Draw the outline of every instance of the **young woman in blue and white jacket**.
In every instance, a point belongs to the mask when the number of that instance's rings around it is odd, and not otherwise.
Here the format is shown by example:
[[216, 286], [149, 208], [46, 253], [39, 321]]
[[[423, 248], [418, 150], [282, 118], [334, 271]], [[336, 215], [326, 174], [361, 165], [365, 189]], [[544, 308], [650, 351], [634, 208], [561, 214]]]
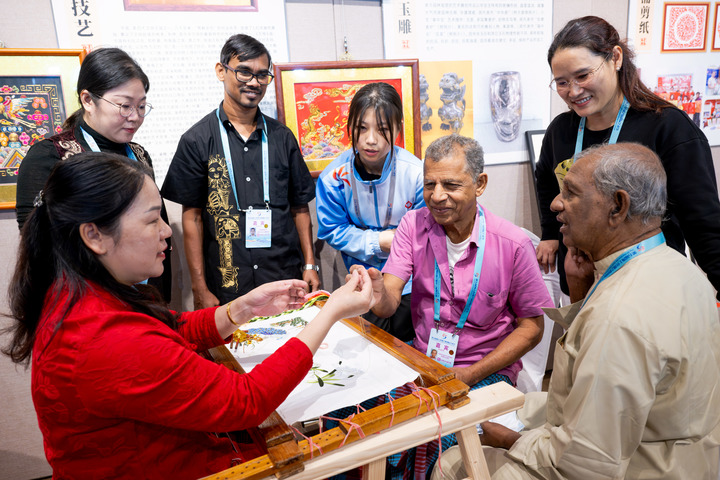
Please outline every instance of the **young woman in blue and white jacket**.
[[[316, 202], [319, 238], [341, 252], [346, 267], [356, 264], [381, 269], [387, 259], [396, 229], [405, 212], [423, 207], [423, 165], [421, 160], [403, 148], [393, 145], [401, 130], [403, 115], [402, 101], [395, 88], [384, 82], [366, 84], [354, 96], [349, 109], [347, 131], [352, 143], [352, 149], [343, 153], [324, 169], [317, 181]], [[411, 282], [407, 283], [398, 311], [391, 317], [383, 320], [368, 312], [365, 318], [402, 340], [407, 341], [415, 338], [410, 315], [410, 300]]]

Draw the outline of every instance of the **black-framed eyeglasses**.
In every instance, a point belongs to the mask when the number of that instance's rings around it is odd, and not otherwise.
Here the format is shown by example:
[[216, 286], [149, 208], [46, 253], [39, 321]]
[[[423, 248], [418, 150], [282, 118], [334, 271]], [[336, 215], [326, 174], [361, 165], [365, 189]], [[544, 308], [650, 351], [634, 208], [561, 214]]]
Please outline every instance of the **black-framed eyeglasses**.
[[148, 103], [143, 104], [136, 107], [128, 104], [118, 104], [106, 99], [101, 96], [93, 95], [98, 98], [105, 101], [113, 106], [118, 107], [120, 115], [124, 117], [128, 117], [132, 115], [133, 111], [137, 111], [138, 115], [143, 118], [147, 116], [152, 110], [152, 105]]
[[572, 87], [573, 84], [581, 88], [583, 88], [589, 84], [593, 77], [605, 64], [609, 60], [610, 56], [610, 55], [604, 57], [601, 63], [595, 68], [590, 71], [583, 73], [568, 81], [562, 79], [558, 80], [554, 79], [550, 82], [549, 87], [558, 92], [562, 92], [569, 91]]
[[227, 65], [228, 64], [223, 64], [224, 67], [229, 70], [234, 72], [237, 80], [242, 83], [247, 83], [251, 82], [254, 77], [260, 85], [269, 85], [273, 81], [274, 75], [267, 71], [255, 73], [246, 68], [234, 69]]

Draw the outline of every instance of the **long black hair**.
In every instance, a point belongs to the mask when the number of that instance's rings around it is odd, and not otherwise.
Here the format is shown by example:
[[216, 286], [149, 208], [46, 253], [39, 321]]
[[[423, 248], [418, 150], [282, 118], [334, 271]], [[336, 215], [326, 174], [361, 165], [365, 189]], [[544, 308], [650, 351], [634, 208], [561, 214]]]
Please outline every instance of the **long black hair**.
[[[403, 120], [403, 106], [400, 96], [394, 87], [384, 82], [368, 83], [358, 90], [351, 102], [348, 114], [347, 131], [352, 143], [353, 149], [357, 150], [357, 142], [359, 137], [362, 120], [368, 109], [372, 109], [375, 113], [376, 122], [378, 126], [387, 125], [392, 133], [398, 134], [394, 131], [395, 127], [401, 125]], [[394, 138], [390, 138], [381, 129], [381, 134], [391, 147], [391, 153], [394, 152]]]
[[619, 46], [623, 53], [623, 61], [618, 74], [618, 84], [625, 97], [634, 109], [640, 111], [651, 111], [658, 113], [665, 108], [670, 108], [675, 106], [656, 95], [642, 83], [633, 60], [634, 54], [625, 41], [621, 40], [616, 29], [602, 18], [594, 16], [586, 16], [569, 21], [555, 36], [547, 54], [548, 65], [552, 66], [552, 60], [558, 50], [569, 48], [584, 47], [594, 54], [605, 59], [610, 59], [614, 46]]
[[[76, 91], [79, 99], [82, 91], [87, 90], [95, 98], [102, 96], [108, 91], [120, 86], [129, 81], [135, 79], [140, 80], [146, 93], [149, 89], [149, 79], [137, 62], [124, 51], [118, 48], [100, 48], [89, 53], [82, 62], [78, 78]], [[81, 101], [80, 106], [63, 124], [63, 130], [73, 130], [85, 112]]]
[[[80, 235], [80, 224], [93, 223], [104, 233], [113, 237], [119, 234], [120, 218], [133, 202], [151, 173], [144, 164], [116, 154], [84, 152], [56, 164], [43, 189], [36, 199], [36, 205], [22, 229], [16, 267], [8, 292], [11, 315], [16, 321], [8, 330], [12, 333], [11, 343], [2, 350], [16, 363], [29, 362], [43, 306], [57, 304], [66, 291], [63, 317], [88, 289], [90, 282], [104, 289], [128, 305], [128, 309], [149, 315], [176, 329], [177, 319], [160, 300], [161, 296], [154, 288], [142, 285], [130, 286], [119, 283], [105, 268], [94, 253], [86, 246]], [[61, 319], [54, 327], [56, 332], [62, 323]]]

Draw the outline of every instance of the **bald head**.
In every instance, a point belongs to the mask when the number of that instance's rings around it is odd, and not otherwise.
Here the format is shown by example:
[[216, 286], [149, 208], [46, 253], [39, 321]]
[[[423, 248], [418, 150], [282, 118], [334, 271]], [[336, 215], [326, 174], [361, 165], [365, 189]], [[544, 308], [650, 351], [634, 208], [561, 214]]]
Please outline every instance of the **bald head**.
[[639, 219], [643, 224], [647, 224], [656, 219], [661, 219], [665, 212], [667, 203], [666, 174], [659, 158], [653, 151], [646, 147], [635, 143], [617, 143], [619, 144], [595, 146], [583, 151], [576, 157], [576, 162], [591, 162], [593, 169], [592, 177], [596, 187], [601, 194], [607, 197], [613, 197], [620, 189], [628, 193], [630, 203], [627, 215], [628, 220]]

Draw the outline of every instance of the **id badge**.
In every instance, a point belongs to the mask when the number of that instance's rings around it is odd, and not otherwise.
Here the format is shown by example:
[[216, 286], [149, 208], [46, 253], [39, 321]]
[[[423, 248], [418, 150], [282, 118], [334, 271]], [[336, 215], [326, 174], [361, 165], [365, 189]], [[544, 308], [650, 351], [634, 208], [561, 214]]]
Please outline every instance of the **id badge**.
[[246, 217], [245, 248], [267, 248], [271, 246], [271, 210], [265, 209], [253, 209], [245, 212]]
[[459, 340], [459, 336], [452, 333], [432, 328], [430, 334], [426, 355], [435, 360], [439, 363], [449, 368], [453, 367]]

